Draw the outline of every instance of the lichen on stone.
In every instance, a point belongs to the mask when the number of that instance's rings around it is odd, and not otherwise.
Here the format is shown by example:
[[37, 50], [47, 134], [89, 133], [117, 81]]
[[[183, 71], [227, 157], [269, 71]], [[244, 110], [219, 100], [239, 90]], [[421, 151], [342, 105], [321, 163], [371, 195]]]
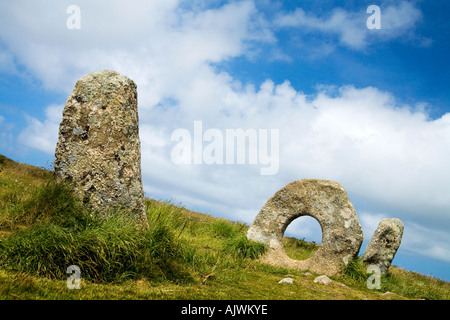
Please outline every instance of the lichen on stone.
[[67, 180], [73, 183], [75, 190], [86, 205], [95, 211], [101, 213], [111, 209], [119, 209], [126, 210], [146, 223], [145, 205], [141, 173], [139, 128], [136, 84], [130, 79], [114, 71], [106, 70], [89, 74], [78, 80], [72, 93], [68, 98], [64, 109], [59, 131], [59, 138], [55, 153], [54, 173], [56, 180]]

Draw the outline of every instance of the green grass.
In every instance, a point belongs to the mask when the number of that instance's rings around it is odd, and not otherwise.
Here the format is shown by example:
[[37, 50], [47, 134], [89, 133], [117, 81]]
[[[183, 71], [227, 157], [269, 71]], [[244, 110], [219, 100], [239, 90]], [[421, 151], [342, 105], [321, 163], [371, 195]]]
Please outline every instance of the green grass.
[[66, 185], [47, 183], [38, 189], [35, 196], [31, 197], [25, 208], [29, 208], [28, 215], [24, 215], [21, 210], [19, 221], [28, 226], [16, 231], [0, 242], [0, 264], [7, 269], [53, 279], [67, 279], [66, 269], [60, 266], [78, 265], [83, 271], [83, 278], [97, 282], [107, 282], [144, 277], [177, 281], [187, 280], [190, 276], [182, 270], [181, 245], [174, 240], [173, 232], [163, 215], [169, 213], [158, 210], [149, 210], [150, 228], [143, 228], [122, 212], [112, 212], [106, 217], [99, 218], [84, 210]]
[[[366, 267], [359, 258], [349, 263], [344, 274], [333, 278], [334, 284], [325, 286], [313, 283], [314, 276], [309, 273], [269, 266], [261, 263], [258, 258], [267, 250], [263, 245], [246, 239], [247, 225], [191, 211], [176, 203], [146, 199], [146, 206], [149, 228], [142, 228], [124, 212], [110, 212], [100, 217], [86, 210], [74, 196], [70, 186], [53, 183], [52, 173], [46, 170], [16, 163], [0, 155], [0, 299], [393, 299], [450, 299], [450, 283], [392, 267], [388, 274], [381, 278], [381, 290], [369, 290], [366, 284], [367, 278]], [[300, 239], [285, 237], [284, 243], [287, 254], [296, 259], [308, 259], [320, 246]], [[66, 285], [67, 269], [69, 265], [77, 265], [81, 268], [82, 290], [69, 290]], [[294, 279], [294, 285], [280, 285], [277, 281], [288, 276]], [[382, 295], [387, 291], [394, 293], [389, 295]]]
[[[413, 299], [436, 300], [450, 300], [450, 283], [432, 277], [428, 277], [421, 274], [409, 271], [393, 266], [392, 266], [386, 274], [381, 275], [380, 284], [380, 289], [374, 289], [375, 291], [384, 292], [392, 292], [405, 298]], [[374, 273], [367, 273], [369, 265], [363, 262], [361, 258], [350, 260], [345, 269], [345, 271], [341, 279], [342, 282], [364, 291], [368, 290], [367, 286], [367, 282], [373, 283], [373, 279], [369, 279]]]
[[308, 242], [303, 239], [298, 239], [291, 237], [285, 237], [283, 242], [287, 255], [291, 258], [298, 260], [305, 260], [310, 257], [316, 252], [319, 247], [320, 246], [312, 242]]

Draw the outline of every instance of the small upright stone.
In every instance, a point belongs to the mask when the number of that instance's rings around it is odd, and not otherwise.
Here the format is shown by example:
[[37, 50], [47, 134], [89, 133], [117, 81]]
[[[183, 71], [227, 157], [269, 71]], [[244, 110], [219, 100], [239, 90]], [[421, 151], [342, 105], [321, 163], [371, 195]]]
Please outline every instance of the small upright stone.
[[367, 247], [363, 256], [363, 261], [379, 267], [381, 273], [387, 272], [401, 243], [404, 227], [403, 223], [400, 219], [394, 218], [389, 219], [383, 219], [379, 224], [372, 238]]
[[64, 180], [71, 182], [84, 204], [100, 214], [110, 209], [125, 209], [147, 224], [144, 195], [141, 174], [141, 163], [137, 100], [137, 89], [135, 83], [130, 79], [114, 71], [106, 70], [89, 74], [77, 81], [73, 92], [69, 97], [64, 108], [62, 121], [59, 130], [59, 138], [55, 152], [54, 173], [56, 181]]

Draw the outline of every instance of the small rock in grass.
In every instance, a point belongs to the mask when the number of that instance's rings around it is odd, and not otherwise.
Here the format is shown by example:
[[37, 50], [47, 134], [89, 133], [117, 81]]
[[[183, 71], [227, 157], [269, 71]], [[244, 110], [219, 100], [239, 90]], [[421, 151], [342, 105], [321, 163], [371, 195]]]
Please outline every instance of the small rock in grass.
[[328, 276], [324, 275], [320, 276], [319, 276], [314, 279], [314, 283], [317, 283], [326, 285], [330, 285], [332, 282], [332, 281]]
[[284, 278], [279, 281], [278, 283], [281, 284], [285, 283], [289, 284], [293, 284], [294, 279], [293, 281], [293, 279], [288, 277], [289, 278]]

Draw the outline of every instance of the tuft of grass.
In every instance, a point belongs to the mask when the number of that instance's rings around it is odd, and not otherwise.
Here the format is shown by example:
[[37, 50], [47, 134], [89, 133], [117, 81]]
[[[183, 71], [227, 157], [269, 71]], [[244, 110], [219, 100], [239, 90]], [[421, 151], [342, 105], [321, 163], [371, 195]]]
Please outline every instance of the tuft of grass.
[[17, 221], [26, 225], [32, 225], [41, 221], [48, 221], [61, 227], [76, 228], [81, 228], [87, 223], [93, 222], [79, 200], [74, 194], [72, 187], [62, 182], [58, 183], [51, 181], [43, 185], [39, 186], [30, 199], [24, 203], [23, 211], [18, 213], [17, 217]]
[[394, 292], [409, 298], [431, 300], [450, 300], [450, 283], [439, 279], [427, 276], [414, 272], [391, 266], [387, 274], [383, 276], [381, 281], [383, 290]]
[[[409, 271], [393, 266], [391, 266], [387, 272], [381, 275], [380, 282], [380, 289], [372, 291], [392, 292], [400, 296], [412, 299], [441, 300], [450, 300], [450, 283], [434, 278], [425, 276], [421, 274]], [[367, 273], [368, 264], [363, 262], [361, 257], [350, 260], [345, 269], [343, 280], [347, 283], [365, 290], [367, 289], [367, 280], [371, 274]]]
[[235, 236], [239, 232], [236, 227], [229, 222], [221, 220], [220, 220], [211, 224], [211, 228], [214, 235], [219, 237], [222, 238], [231, 238]]
[[241, 258], [246, 259], [246, 258], [255, 259], [259, 258], [266, 250], [266, 246], [264, 244], [248, 240], [245, 234], [240, 234], [226, 241], [227, 251], [232, 254]]
[[27, 227], [20, 229], [0, 241], [0, 265], [9, 269], [55, 279], [65, 279], [67, 267], [74, 264], [80, 267], [83, 278], [99, 282], [119, 281], [141, 277], [157, 280], [186, 281], [191, 276], [182, 268], [182, 250], [171, 227], [180, 221], [173, 222], [173, 212], [176, 207], [170, 204], [162, 204], [157, 208], [148, 208], [149, 216], [149, 228], [143, 228], [123, 212], [112, 212], [101, 218], [90, 214], [80, 203], [68, 186], [51, 182], [42, 186], [25, 206], [26, 210], [17, 214]]
[[17, 163], [5, 157], [0, 156], [1, 161], [0, 166], [0, 238], [5, 236], [18, 229], [27, 226], [27, 218], [34, 215], [28, 213], [29, 206], [41, 191], [44, 185], [51, 181], [52, 175], [50, 172], [39, 168]]
[[354, 281], [360, 284], [364, 284], [365, 285], [368, 278], [367, 269], [367, 265], [363, 262], [361, 257], [357, 257], [348, 261], [347, 265], [344, 268], [344, 275], [345, 277]]
[[223, 220], [218, 220], [209, 224], [212, 231], [213, 236], [222, 239], [222, 250], [225, 254], [229, 254], [240, 259], [256, 259], [262, 255], [266, 251], [266, 246], [263, 244], [248, 240], [246, 234], [248, 227], [241, 223], [227, 221]]

